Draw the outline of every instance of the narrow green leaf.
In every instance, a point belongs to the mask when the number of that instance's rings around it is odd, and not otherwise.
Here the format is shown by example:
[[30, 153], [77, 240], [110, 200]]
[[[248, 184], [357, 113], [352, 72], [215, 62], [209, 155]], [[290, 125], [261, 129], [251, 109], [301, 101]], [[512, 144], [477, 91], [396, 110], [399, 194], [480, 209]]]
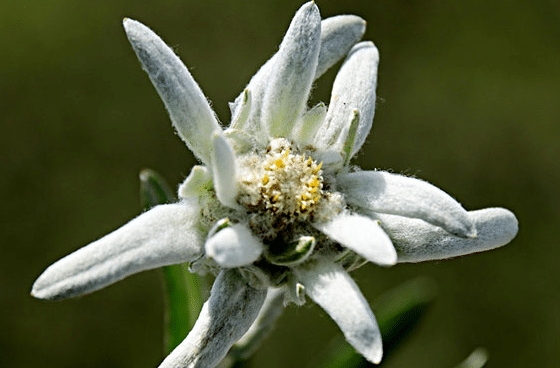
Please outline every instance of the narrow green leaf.
[[[166, 354], [172, 351], [188, 334], [195, 322], [202, 307], [203, 301], [201, 293], [201, 283], [198, 275], [190, 273], [185, 265], [171, 265], [163, 268], [166, 310], [165, 317], [164, 345]], [[175, 198], [171, 189], [160, 175], [150, 169], [143, 169], [140, 174], [140, 187], [141, 201], [145, 211], [156, 205], [174, 202]]]
[[[436, 295], [434, 283], [430, 279], [424, 278], [416, 278], [401, 285], [385, 294], [374, 304], [373, 308], [382, 336], [384, 353], [381, 365], [385, 362], [390, 354], [413, 329], [434, 299]], [[368, 362], [347, 343], [342, 335], [338, 335], [329, 345], [319, 363], [313, 366], [320, 368], [342, 368], [379, 367]]]

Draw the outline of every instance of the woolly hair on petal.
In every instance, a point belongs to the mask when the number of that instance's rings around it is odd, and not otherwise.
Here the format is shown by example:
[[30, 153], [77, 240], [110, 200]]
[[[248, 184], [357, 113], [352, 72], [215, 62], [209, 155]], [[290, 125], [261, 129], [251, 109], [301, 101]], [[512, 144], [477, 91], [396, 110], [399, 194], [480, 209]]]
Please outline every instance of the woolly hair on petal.
[[384, 266], [389, 266], [394, 265], [397, 261], [397, 254], [390, 239], [380, 226], [378, 221], [373, 220], [367, 217], [355, 214], [348, 214], [344, 213], [334, 217], [330, 222], [313, 224], [313, 226], [343, 246], [357, 253], [371, 262]]
[[[347, 54], [353, 45], [360, 40], [364, 33], [366, 23], [362, 18], [352, 15], [342, 15], [324, 19], [321, 23], [321, 33], [320, 48], [314, 80], [318, 78], [327, 70]], [[278, 54], [275, 54], [263, 65], [251, 79], [246, 88], [250, 93], [252, 97], [251, 110], [249, 115], [241, 129], [252, 134], [261, 143], [266, 142], [268, 137], [262, 129], [261, 122], [261, 116], [262, 102], [264, 98], [264, 94]], [[238, 120], [238, 115], [243, 113], [242, 105], [245, 100], [245, 90], [229, 105], [232, 113], [232, 124]], [[238, 127], [232, 125], [231, 128], [237, 129]]]
[[208, 239], [205, 245], [206, 255], [215, 260], [221, 267], [230, 268], [249, 265], [257, 260], [263, 252], [263, 246], [260, 240], [254, 236], [249, 228], [242, 224], [238, 223], [224, 228]]
[[418, 262], [451, 258], [498, 248], [508, 243], [518, 234], [518, 222], [514, 214], [505, 208], [487, 208], [480, 210], [472, 211], [468, 213], [474, 222], [477, 232], [477, 238], [465, 238], [454, 236], [441, 228], [429, 224], [424, 221], [400, 216], [381, 214], [371, 214], [377, 217], [392, 239], [398, 254], [398, 262]]
[[271, 137], [287, 137], [291, 132], [293, 126], [306, 107], [308, 98], [315, 75], [320, 47], [321, 27], [321, 21], [318, 8], [314, 2], [309, 2], [300, 8], [294, 17], [276, 55], [272, 72], [264, 96], [262, 111], [263, 123]]
[[324, 19], [321, 23], [321, 46], [318, 58], [318, 62], [315, 74], [315, 79], [319, 78], [327, 70], [341, 59], [350, 51], [351, 47], [361, 39], [366, 29], [366, 21], [359, 17], [354, 15], [340, 15]]
[[318, 262], [318, 263], [295, 269], [296, 275], [304, 286], [307, 295], [329, 314], [341, 330], [349, 343], [370, 362], [377, 364], [381, 361], [383, 351], [380, 331], [375, 318], [367, 302], [351, 277], [340, 267], [329, 262]]
[[[334, 82], [324, 129], [319, 130], [317, 137], [317, 143], [320, 147], [329, 148], [339, 142], [344, 142], [345, 138], [338, 137], [351, 123], [354, 115], [353, 110], [357, 110], [360, 117], [360, 123], [357, 128], [356, 139], [351, 150], [351, 156], [354, 156], [361, 147], [369, 133], [371, 128], [375, 110], [377, 78], [377, 70], [379, 59], [379, 54], [373, 42], [366, 41], [355, 45], [350, 51], [339, 71]], [[340, 151], [343, 147], [333, 147]]]
[[213, 285], [210, 297], [203, 307], [198, 319], [193, 328], [185, 339], [161, 364], [158, 368], [212, 368], [218, 365], [233, 344], [243, 336], [254, 322], [265, 300], [267, 290], [258, 290], [248, 286], [244, 280], [235, 269], [221, 270]]
[[33, 286], [32, 295], [41, 299], [61, 299], [90, 293], [120, 280], [132, 274], [166, 265], [182, 263], [196, 259], [202, 254], [202, 238], [197, 225], [200, 208], [195, 201], [156, 206], [113, 232], [65, 257], [52, 265], [38, 278]]
[[236, 199], [238, 193], [237, 172], [237, 166], [235, 154], [232, 148], [225, 138], [221, 133], [214, 133], [212, 142], [213, 146], [212, 157], [212, 163], [214, 187], [219, 201], [224, 205], [231, 208], [239, 208]]
[[473, 220], [461, 205], [449, 195], [440, 189], [422, 180], [382, 171], [362, 171], [348, 174], [339, 178], [341, 187], [345, 194], [348, 203], [371, 211], [421, 219], [434, 225], [441, 227], [453, 234], [464, 237], [476, 237], [476, 230]]
[[176, 56], [172, 49], [167, 46], [162, 39], [147, 27], [139, 22], [125, 18], [123, 24], [129, 40], [134, 50], [153, 84], [158, 92], [168, 111], [173, 124], [179, 135], [198, 158], [206, 164], [210, 164], [212, 147], [211, 140], [213, 133], [221, 130], [215, 115], [202, 91], [180, 59]]

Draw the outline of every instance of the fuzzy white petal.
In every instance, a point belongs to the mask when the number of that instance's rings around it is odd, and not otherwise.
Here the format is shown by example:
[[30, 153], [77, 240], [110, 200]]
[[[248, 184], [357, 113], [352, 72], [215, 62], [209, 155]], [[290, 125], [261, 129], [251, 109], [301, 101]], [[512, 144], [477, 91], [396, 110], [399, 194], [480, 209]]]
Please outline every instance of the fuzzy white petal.
[[213, 139], [212, 164], [214, 188], [219, 201], [226, 206], [232, 208], [238, 208], [239, 206], [236, 199], [238, 193], [237, 170], [237, 166], [235, 154], [233, 150], [221, 132], [219, 133], [215, 133]]
[[465, 209], [455, 200], [442, 190], [424, 181], [414, 178], [381, 171], [363, 171], [348, 174], [339, 177], [342, 190], [345, 194], [347, 202], [365, 209], [377, 212], [422, 219], [427, 222], [445, 229], [453, 234], [465, 237], [476, 237], [476, 229], [472, 220]]
[[315, 136], [320, 127], [323, 125], [327, 110], [325, 103], [319, 103], [303, 114], [294, 127], [292, 134], [294, 140], [302, 146], [312, 144]]
[[355, 349], [369, 361], [378, 364], [381, 360], [383, 351], [380, 331], [375, 318], [366, 300], [353, 280], [340, 266], [327, 262], [321, 262], [304, 268], [296, 268], [294, 272], [304, 286], [306, 294], [327, 312], [339, 327], [347, 340]]
[[172, 50], [165, 44], [163, 40], [147, 27], [139, 22], [125, 18], [123, 24], [129, 40], [134, 50], [163, 101], [170, 115], [172, 122], [180, 137], [184, 140], [186, 144], [200, 160], [207, 164], [211, 163], [211, 143], [212, 133], [221, 130], [214, 113], [203, 93], [185, 66]]
[[380, 226], [378, 221], [373, 220], [367, 217], [355, 214], [348, 214], [344, 213], [335, 217], [331, 220], [325, 223], [315, 223], [312, 225], [331, 238], [345, 247], [350, 249], [370, 261], [380, 265], [387, 266], [394, 265], [397, 261], [397, 254], [390, 239]]
[[[321, 43], [314, 79], [319, 78], [324, 72], [341, 59], [362, 36], [365, 30], [365, 21], [359, 17], [352, 15], [342, 15], [325, 19], [321, 23]], [[264, 143], [268, 138], [261, 124], [262, 103], [264, 96], [278, 53], [276, 53], [265, 63], [251, 79], [246, 88], [235, 100], [230, 106], [232, 114], [232, 123], [242, 120], [243, 124], [230, 127], [236, 129], [241, 129], [252, 134], [259, 142]], [[240, 119], [239, 115], [246, 113], [243, 108], [247, 97], [246, 93], [247, 89], [251, 95], [250, 113], [247, 119]]]
[[318, 59], [318, 63], [315, 75], [315, 79], [319, 78], [322, 74], [347, 54], [354, 44], [358, 42], [364, 34], [366, 27], [366, 21], [359, 17], [354, 15], [340, 15], [325, 19], [321, 23], [321, 47]]
[[350, 126], [355, 114], [356, 109], [360, 118], [356, 133], [356, 137], [351, 152], [351, 157], [360, 149], [370, 131], [375, 111], [377, 76], [377, 70], [379, 59], [378, 50], [372, 42], [366, 41], [357, 44], [352, 48], [338, 73], [334, 82], [326, 120], [326, 126], [317, 133], [317, 143], [320, 147], [327, 148], [339, 143], [336, 149], [343, 150], [339, 142], [344, 143], [344, 137], [340, 138], [341, 132], [348, 131], [343, 128]]
[[179, 198], [186, 199], [195, 196], [200, 196], [205, 191], [212, 185], [212, 173], [208, 170], [206, 166], [195, 165], [188, 176], [180, 186], [179, 185], [178, 194]]
[[470, 239], [454, 236], [439, 227], [431, 225], [421, 220], [398, 216], [382, 214], [372, 214], [380, 220], [383, 227], [391, 237], [398, 253], [398, 262], [418, 262], [450, 258], [490, 250], [507, 244], [515, 237], [518, 231], [518, 223], [515, 215], [506, 209], [500, 208], [488, 208], [469, 212], [469, 217], [474, 221], [477, 231], [477, 237]]
[[251, 264], [259, 258], [263, 250], [263, 246], [260, 240], [254, 236], [251, 230], [243, 224], [238, 223], [230, 227], [224, 228], [208, 239], [205, 245], [206, 255], [214, 260], [222, 267], [230, 268], [243, 266]]
[[46, 269], [33, 286], [32, 295], [41, 299], [60, 299], [90, 293], [138, 272], [167, 265], [181, 263], [194, 260], [202, 254], [202, 237], [198, 229], [197, 222], [200, 212], [197, 202], [184, 202], [157, 206], [139, 216], [117, 230], [63, 258]]
[[264, 96], [262, 112], [264, 126], [268, 127], [268, 132], [271, 137], [286, 137], [290, 135], [293, 126], [307, 106], [307, 101], [315, 73], [320, 48], [321, 22], [318, 6], [313, 2], [308, 2], [301, 7], [295, 15], [279, 48]]
[[231, 351], [236, 358], [244, 360], [248, 359], [258, 348], [263, 341], [272, 331], [277, 320], [282, 314], [284, 310], [283, 302], [284, 298], [284, 290], [277, 288], [269, 288], [266, 298], [257, 318], [245, 335], [238, 341], [235, 344]]
[[158, 368], [212, 368], [218, 365], [233, 344], [244, 335], [256, 318], [266, 297], [266, 290], [258, 290], [248, 286], [236, 270], [222, 270], [214, 282], [209, 300], [205, 303], [193, 328], [185, 339], [161, 364]]

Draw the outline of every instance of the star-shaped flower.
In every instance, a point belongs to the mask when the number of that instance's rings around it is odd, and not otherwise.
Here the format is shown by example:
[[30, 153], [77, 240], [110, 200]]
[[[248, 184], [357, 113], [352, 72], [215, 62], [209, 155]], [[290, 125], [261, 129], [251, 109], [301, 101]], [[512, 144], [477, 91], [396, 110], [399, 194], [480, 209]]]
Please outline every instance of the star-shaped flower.
[[[276, 54], [262, 66], [237, 99], [231, 104], [232, 118], [228, 129], [222, 129], [206, 98], [187, 69], [171, 49], [151, 30], [137, 21], [124, 19], [124, 27], [133, 48], [161, 97], [178, 133], [202, 164], [194, 167], [179, 189], [180, 202], [156, 207], [142, 214], [117, 230], [65, 257], [48, 268], [34, 283], [32, 294], [40, 299], [58, 299], [91, 293], [134, 273], [166, 265], [191, 262], [191, 271], [217, 273], [211, 294], [190, 334], [164, 361], [160, 367], [212, 367], [218, 364], [234, 343], [242, 337], [255, 321], [268, 294], [269, 299], [282, 295], [285, 302], [303, 303], [306, 294], [324, 309], [338, 325], [351, 345], [369, 361], [379, 363], [382, 356], [381, 336], [374, 316], [367, 302], [348, 273], [368, 261], [382, 266], [447, 258], [493, 249], [511, 241], [518, 230], [516, 217], [506, 209], [492, 208], [469, 212], [446, 193], [425, 181], [382, 171], [361, 171], [348, 165], [362, 146], [370, 130], [375, 110], [378, 52], [373, 42], [358, 42], [365, 30], [365, 22], [357, 16], [345, 15], [321, 20], [316, 3], [308, 2], [298, 10]], [[307, 102], [313, 82], [345, 55], [345, 60], [335, 80], [328, 108], [322, 103], [308, 109]]]

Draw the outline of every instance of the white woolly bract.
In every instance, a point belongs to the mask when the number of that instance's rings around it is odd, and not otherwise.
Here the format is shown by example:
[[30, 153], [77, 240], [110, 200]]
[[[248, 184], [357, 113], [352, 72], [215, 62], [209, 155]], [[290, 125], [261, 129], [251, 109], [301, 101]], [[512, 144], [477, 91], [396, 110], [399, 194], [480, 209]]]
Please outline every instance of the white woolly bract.
[[132, 274], [166, 265], [191, 261], [202, 255], [202, 237], [198, 229], [200, 208], [196, 202], [185, 202], [158, 206], [132, 220], [115, 231], [63, 258], [46, 269], [33, 285], [32, 296], [43, 299], [61, 299], [90, 293], [122, 279]]
[[204, 305], [194, 326], [184, 341], [172, 351], [170, 355], [162, 362], [159, 368], [204, 368], [215, 367], [223, 358], [231, 347], [250, 327], [256, 318], [264, 302], [267, 292], [266, 290], [258, 290], [248, 286], [236, 270], [222, 270], [213, 284], [210, 297]]
[[381, 360], [383, 352], [380, 332], [375, 318], [368, 304], [358, 287], [349, 275], [339, 267], [327, 261], [295, 269], [296, 274], [304, 286], [306, 294], [326, 311], [339, 327], [350, 344], [369, 361], [378, 364]]

